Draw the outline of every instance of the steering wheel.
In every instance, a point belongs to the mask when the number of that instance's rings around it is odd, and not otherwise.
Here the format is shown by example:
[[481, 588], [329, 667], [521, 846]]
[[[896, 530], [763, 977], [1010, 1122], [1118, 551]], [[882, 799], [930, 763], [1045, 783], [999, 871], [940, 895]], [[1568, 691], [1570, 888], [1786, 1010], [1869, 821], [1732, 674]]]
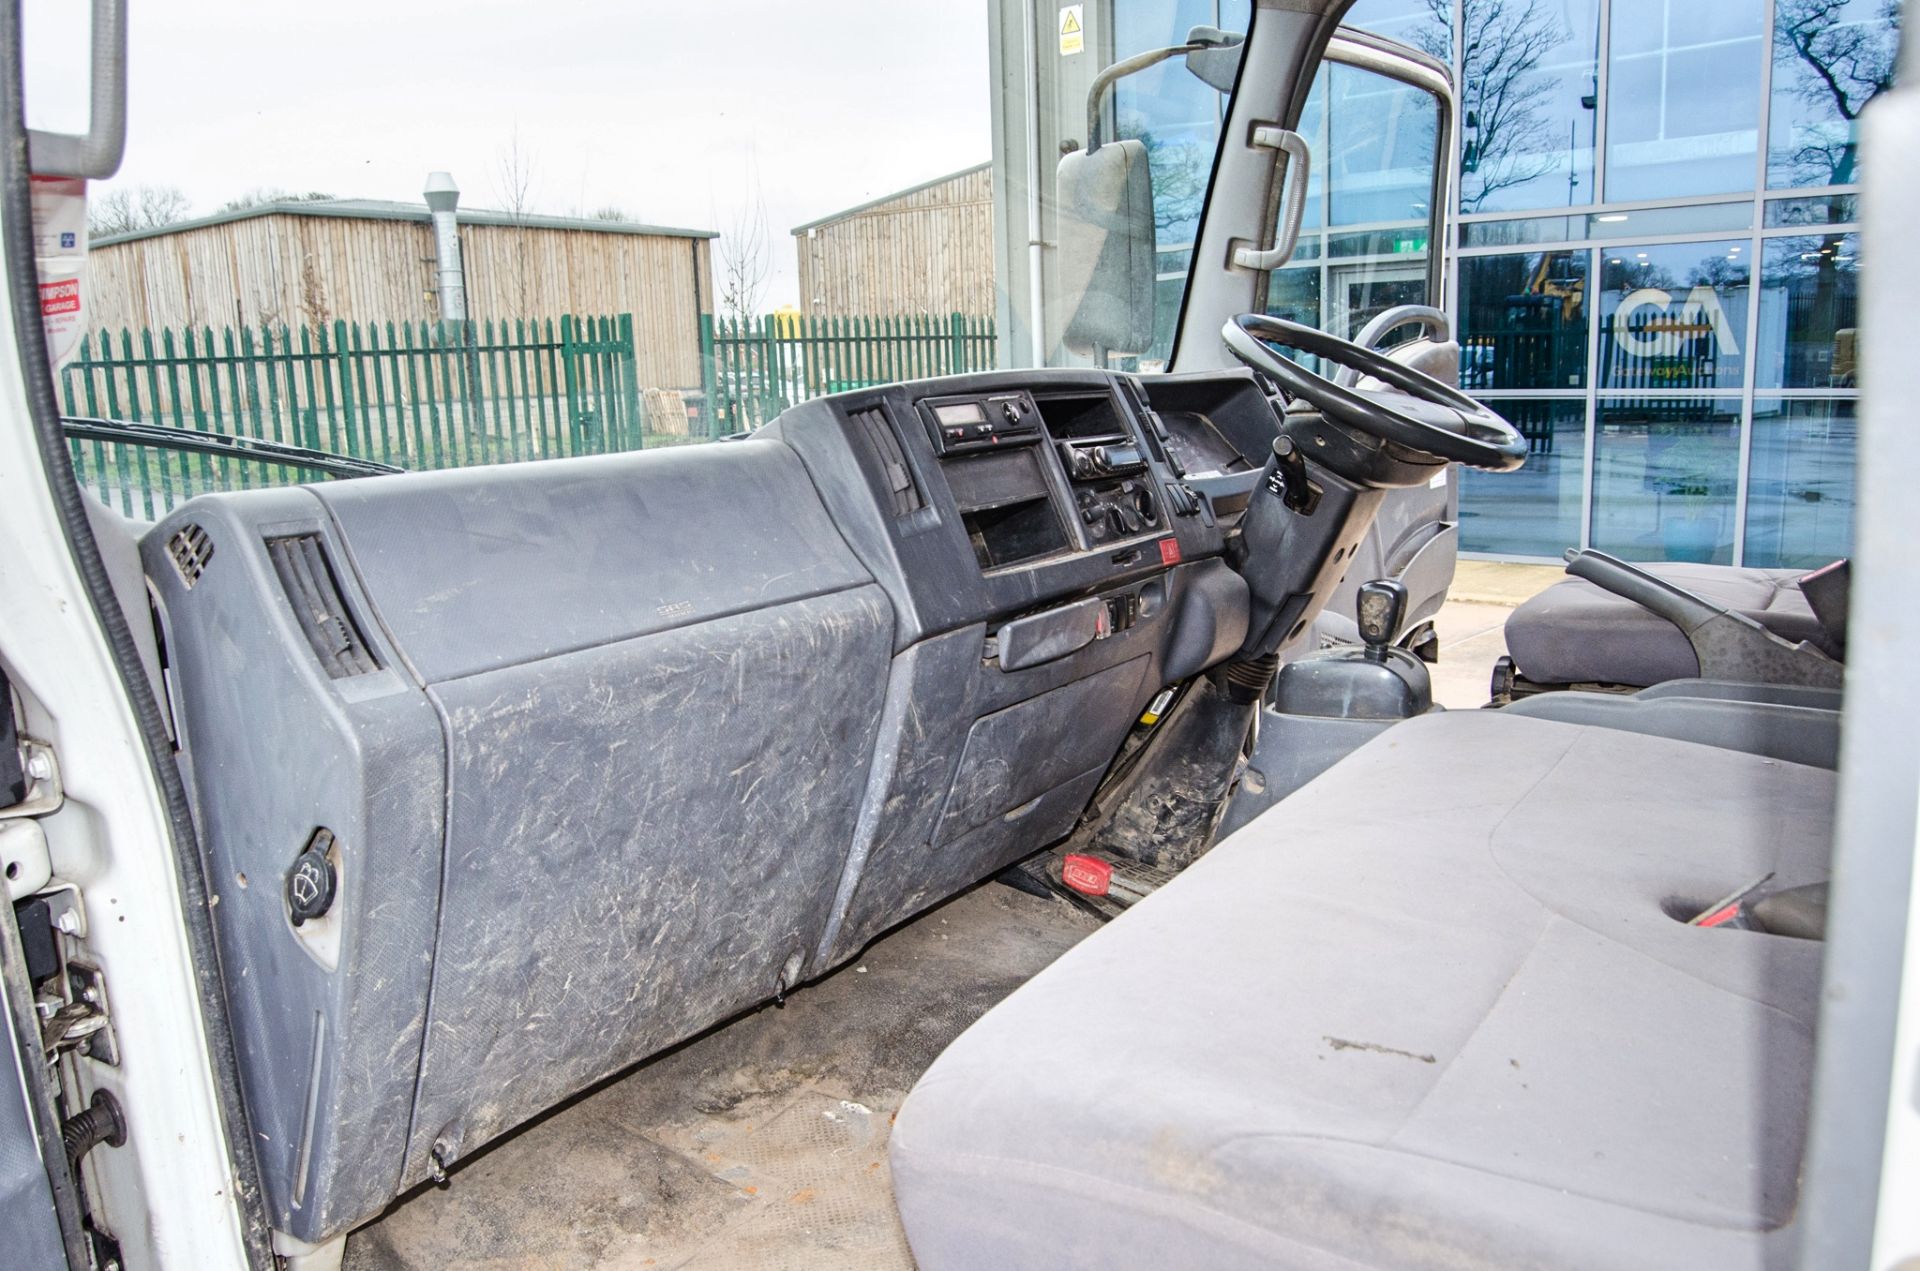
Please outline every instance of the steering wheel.
[[[1278, 382], [1288, 395], [1305, 401], [1331, 420], [1408, 450], [1489, 471], [1506, 472], [1521, 468], [1529, 452], [1526, 439], [1499, 414], [1439, 380], [1375, 350], [1304, 325], [1266, 315], [1247, 313], [1230, 320], [1221, 333], [1227, 347], [1242, 363]], [[1391, 385], [1389, 390], [1363, 390], [1338, 384], [1280, 355], [1275, 349], [1299, 350]]]

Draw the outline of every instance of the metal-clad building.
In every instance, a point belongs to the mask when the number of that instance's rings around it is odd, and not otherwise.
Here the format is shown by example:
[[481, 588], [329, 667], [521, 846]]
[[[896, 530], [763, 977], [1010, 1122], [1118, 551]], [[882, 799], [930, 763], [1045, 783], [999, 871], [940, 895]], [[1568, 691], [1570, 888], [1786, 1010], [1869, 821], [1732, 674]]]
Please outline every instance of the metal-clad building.
[[[282, 201], [91, 242], [84, 290], [92, 329], [286, 326], [423, 321], [438, 318], [432, 228], [424, 205], [368, 200]], [[712, 310], [712, 231], [553, 216], [462, 210], [458, 215], [469, 317], [476, 320], [556, 319], [563, 314], [633, 314], [639, 373], [646, 385], [699, 385], [699, 316]]]
[[798, 226], [793, 230], [802, 310], [809, 316], [943, 314], [987, 315], [994, 312], [993, 183], [991, 164], [983, 163]]

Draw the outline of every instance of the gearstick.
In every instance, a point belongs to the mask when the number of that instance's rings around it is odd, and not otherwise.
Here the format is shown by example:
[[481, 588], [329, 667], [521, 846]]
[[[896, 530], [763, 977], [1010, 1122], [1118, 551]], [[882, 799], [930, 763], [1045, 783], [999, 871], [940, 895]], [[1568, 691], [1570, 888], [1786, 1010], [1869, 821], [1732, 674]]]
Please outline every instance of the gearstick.
[[1357, 626], [1370, 658], [1381, 661], [1386, 660], [1388, 648], [1398, 633], [1407, 606], [1408, 592], [1403, 583], [1395, 579], [1376, 579], [1360, 586], [1357, 591], [1356, 608]]

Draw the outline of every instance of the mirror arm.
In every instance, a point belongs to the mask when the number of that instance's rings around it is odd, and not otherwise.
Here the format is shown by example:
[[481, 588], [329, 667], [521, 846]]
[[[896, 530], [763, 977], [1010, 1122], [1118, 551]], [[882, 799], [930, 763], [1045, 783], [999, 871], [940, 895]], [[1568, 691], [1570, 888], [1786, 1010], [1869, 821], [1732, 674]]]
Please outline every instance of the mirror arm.
[[28, 170], [39, 175], [105, 179], [119, 169], [125, 148], [127, 87], [127, 20], [125, 0], [91, 0], [90, 107], [88, 130], [85, 134], [70, 134], [34, 129], [28, 129]]
[[1099, 73], [1090, 86], [1087, 100], [1088, 122], [1086, 150], [1090, 152], [1097, 150], [1102, 143], [1100, 136], [1100, 121], [1103, 97], [1107, 89], [1120, 79], [1148, 68], [1171, 58], [1214, 47], [1204, 43], [1189, 43], [1183, 45], [1151, 50], [1116, 62]]
[[1232, 264], [1240, 268], [1264, 272], [1279, 268], [1290, 260], [1298, 241], [1302, 224], [1310, 176], [1311, 157], [1307, 141], [1297, 132], [1276, 126], [1260, 125], [1253, 130], [1252, 145], [1278, 150], [1288, 156], [1283, 178], [1286, 183], [1285, 202], [1280, 226], [1273, 247], [1263, 250], [1247, 247], [1235, 248]]

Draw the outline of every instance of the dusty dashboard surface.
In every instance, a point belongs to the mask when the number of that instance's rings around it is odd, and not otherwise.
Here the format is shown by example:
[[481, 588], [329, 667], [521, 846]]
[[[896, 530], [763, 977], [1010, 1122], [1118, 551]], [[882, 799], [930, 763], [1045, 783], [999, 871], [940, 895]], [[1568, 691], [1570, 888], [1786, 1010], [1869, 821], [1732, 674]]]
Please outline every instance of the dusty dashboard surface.
[[[166, 634], [185, 770], [214, 876], [267, 881], [230, 890], [215, 918], [274, 1226], [312, 1241], [364, 1220], [399, 1193], [583, 1087], [853, 956], [875, 935], [1071, 832], [1151, 699], [1237, 651], [1249, 626], [1247, 583], [1223, 560], [1227, 533], [1257, 474], [1265, 400], [1248, 375], [1146, 381], [1103, 373], [1038, 371], [898, 384], [801, 404], [744, 442], [201, 496], [157, 526], [143, 546]], [[338, 893], [324, 916], [293, 924], [277, 882], [310, 844], [323, 841]], [[216, 548], [202, 575], [182, 574], [167, 544], [197, 532]], [[329, 640], [349, 640], [361, 656], [328, 660]]]

